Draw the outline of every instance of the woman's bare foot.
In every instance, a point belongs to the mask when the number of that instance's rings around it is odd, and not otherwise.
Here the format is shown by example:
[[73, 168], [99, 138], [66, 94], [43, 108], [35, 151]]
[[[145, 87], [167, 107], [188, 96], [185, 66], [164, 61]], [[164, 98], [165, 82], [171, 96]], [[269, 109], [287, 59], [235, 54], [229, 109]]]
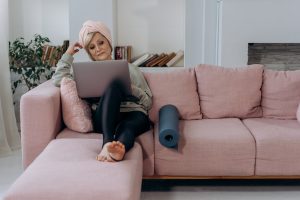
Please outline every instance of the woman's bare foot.
[[111, 142], [107, 147], [107, 150], [110, 158], [114, 161], [119, 161], [123, 160], [125, 153], [125, 148], [124, 144], [120, 143], [122, 142], [116, 141]]
[[113, 142], [109, 142], [105, 144], [102, 149], [100, 153], [99, 152], [99, 156], [98, 154], [96, 158], [98, 161], [111, 161], [109, 162], [114, 161], [110, 158], [109, 153], [107, 147]]

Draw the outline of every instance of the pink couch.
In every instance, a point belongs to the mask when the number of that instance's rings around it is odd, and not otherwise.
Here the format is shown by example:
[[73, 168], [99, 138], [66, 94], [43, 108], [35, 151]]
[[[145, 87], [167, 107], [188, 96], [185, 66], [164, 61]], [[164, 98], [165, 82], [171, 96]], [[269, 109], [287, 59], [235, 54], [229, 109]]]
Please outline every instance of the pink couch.
[[[277, 178], [300, 177], [300, 124], [297, 120], [296, 116], [298, 105], [300, 101], [300, 71], [280, 72], [269, 70], [264, 70], [263, 66], [257, 65], [235, 68], [228, 68], [205, 65], [199, 65], [194, 68], [167, 70], [160, 72], [144, 72], [145, 77], [153, 93], [153, 106], [149, 113], [151, 118], [155, 123], [154, 128], [138, 138], [137, 143], [141, 144], [143, 155], [143, 174], [145, 178], [169, 177], [228, 178]], [[59, 88], [54, 87], [49, 81], [23, 95], [21, 102], [21, 126], [23, 162], [24, 168], [27, 168], [30, 164], [52, 140], [59, 140], [69, 138], [86, 138], [101, 139], [101, 135], [93, 133], [86, 134], [75, 132], [64, 127], [62, 119]], [[158, 142], [158, 109], [165, 104], [175, 104], [180, 111], [180, 140], [177, 150], [164, 147]]]
[[104, 162], [100, 164], [95, 158], [100, 149], [99, 140], [89, 139], [80, 139], [64, 139], [52, 140], [43, 151], [13, 184], [5, 194], [4, 200], [84, 200], [140, 200], [142, 176], [142, 151], [140, 145], [135, 144], [131, 150], [127, 153], [123, 162], [114, 163]]
[[[300, 178], [300, 105], [300, 71], [281, 72], [263, 69], [262, 65], [256, 65], [238, 68], [228, 68], [205, 65], [199, 65], [194, 68], [176, 69], [159, 72], [145, 72], [144, 74], [153, 94], [153, 105], [149, 115], [154, 124], [154, 128], [138, 137], [132, 150], [126, 154], [124, 161], [116, 163], [106, 163], [96, 161], [95, 157], [101, 150], [102, 135], [94, 133], [82, 133], [73, 131], [65, 127], [62, 118], [60, 89], [53, 86], [51, 81], [46, 82], [25, 94], [21, 100], [21, 130], [23, 161], [25, 171], [11, 187], [4, 198], [6, 200], [33, 199], [61, 200], [88, 199], [139, 200], [142, 176], [146, 178], [211, 178], [215, 179], [226, 178], [252, 179], [271, 178]], [[180, 138], [177, 149], [166, 148], [159, 143], [158, 136], [158, 111], [164, 104], [173, 104], [178, 108], [180, 116]]]

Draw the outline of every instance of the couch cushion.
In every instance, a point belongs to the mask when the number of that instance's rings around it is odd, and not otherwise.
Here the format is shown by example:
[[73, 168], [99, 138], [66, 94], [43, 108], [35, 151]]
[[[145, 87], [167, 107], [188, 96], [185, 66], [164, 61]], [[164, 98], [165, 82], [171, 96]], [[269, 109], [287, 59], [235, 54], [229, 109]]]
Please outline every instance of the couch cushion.
[[140, 195], [142, 175], [142, 152], [139, 144], [135, 143], [134, 147], [126, 154], [124, 161], [115, 163], [107, 162], [100, 162], [96, 160], [96, 156], [101, 149], [101, 143], [93, 139], [61, 139], [57, 140], [53, 140], [37, 158], [24, 172], [11, 187], [6, 195], [5, 200], [42, 200], [93, 200], [97, 199], [108, 200], [136, 200], [140, 199]]
[[[152, 176], [154, 173], [154, 141], [153, 130], [151, 130], [147, 132], [140, 135], [140, 136], [136, 138], [136, 142], [140, 144], [142, 148], [143, 156], [143, 175], [146, 176]], [[87, 133], [81, 133], [73, 131], [67, 128], [66, 128], [58, 134], [57, 139], [62, 139], [70, 138], [72, 139], [77, 138], [98, 139], [102, 144], [102, 139], [103, 135], [98, 133], [91, 133], [85, 134]]]
[[178, 145], [178, 150], [164, 147], [158, 142], [158, 127], [156, 127], [155, 136], [155, 173], [159, 175], [192, 176], [250, 176], [254, 174], [255, 152], [255, 142], [251, 134], [239, 119], [229, 118], [225, 119], [214, 119], [192, 120], [184, 120], [180, 121], [180, 139]]
[[175, 105], [178, 109], [180, 114], [180, 119], [201, 119], [199, 100], [197, 91], [197, 87], [194, 69], [188, 68], [190, 69], [179, 69], [168, 71], [158, 72], [144, 72], [145, 77], [152, 92], [153, 96], [153, 104], [151, 109], [149, 112], [150, 119], [155, 122], [158, 121], [158, 112], [161, 107], [167, 104], [171, 104]]
[[261, 90], [263, 66], [261, 65], [252, 65], [240, 68], [228, 68], [210, 65], [199, 65], [195, 68], [198, 85], [198, 88], [200, 99], [201, 110], [204, 118], [213, 118], [234, 117], [241, 118], [258, 117], [262, 116], [262, 111], [260, 106], [261, 98]]
[[300, 175], [300, 124], [295, 120], [286, 120], [272, 119], [259, 118], [255, 119], [246, 119], [242, 122], [249, 128], [255, 139], [256, 143], [257, 154], [256, 163], [256, 167], [255, 171], [256, 175]]
[[298, 105], [300, 101], [300, 70], [292, 71], [284, 71], [264, 70], [263, 82], [262, 91], [262, 102], [263, 116], [267, 118], [288, 119], [296, 119], [296, 112]]

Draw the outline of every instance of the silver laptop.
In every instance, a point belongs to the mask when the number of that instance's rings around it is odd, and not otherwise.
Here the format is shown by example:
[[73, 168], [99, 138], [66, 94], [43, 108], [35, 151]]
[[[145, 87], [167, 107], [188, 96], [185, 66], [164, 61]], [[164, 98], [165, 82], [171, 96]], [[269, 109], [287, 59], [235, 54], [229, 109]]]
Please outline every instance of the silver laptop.
[[108, 60], [104, 61], [79, 62], [73, 63], [74, 80], [75, 80], [78, 92], [79, 97], [83, 98], [87, 98], [98, 97], [102, 96], [105, 91], [109, 85], [113, 80], [118, 79], [124, 83], [125, 88], [125, 95], [131, 95], [131, 85], [128, 64], [127, 60]]

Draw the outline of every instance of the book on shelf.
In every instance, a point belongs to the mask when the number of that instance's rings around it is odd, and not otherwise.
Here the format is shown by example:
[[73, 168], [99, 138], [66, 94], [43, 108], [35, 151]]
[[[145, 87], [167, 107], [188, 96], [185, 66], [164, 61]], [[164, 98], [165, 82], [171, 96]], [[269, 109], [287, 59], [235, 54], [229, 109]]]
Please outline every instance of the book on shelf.
[[159, 67], [166, 66], [166, 62], [167, 64], [172, 58], [176, 56], [177, 55], [173, 52], [168, 55], [160, 62], [158, 64]]
[[65, 40], [62, 46], [58, 46], [48, 45], [43, 46], [42, 62], [45, 64], [46, 63], [51, 66], [54, 67], [55, 67], [57, 63], [61, 58], [63, 54], [64, 54], [67, 49], [69, 45], [69, 41], [67, 40]]
[[139, 65], [139, 67], [144, 67], [150, 62], [158, 57], [158, 54], [152, 54], [149, 58]]
[[49, 46], [48, 45], [44, 45], [46, 46], [43, 46], [42, 60], [43, 64], [46, 59]]
[[68, 48], [69, 46], [69, 40], [65, 40], [63, 41], [62, 50], [62, 54], [64, 54]]
[[167, 64], [166, 62], [166, 66], [169, 67], [175, 65], [179, 60], [183, 58], [184, 54], [183, 50], [179, 50], [176, 54], [176, 56], [175, 56], [169, 61], [168, 62]]
[[132, 52], [132, 47], [130, 46], [116, 46], [114, 50], [115, 50], [115, 60], [127, 60], [130, 64], [131, 60]]
[[150, 65], [150, 67], [154, 67], [158, 66], [158, 64], [168, 57], [168, 55], [164, 53], [162, 53], [156, 61]]
[[146, 67], [152, 67], [156, 65], [158, 62], [159, 64], [159, 61], [166, 55], [164, 53], [160, 53], [162, 54], [158, 55], [158, 57], [154, 59], [150, 62], [146, 64]]
[[137, 66], [138, 66], [150, 58], [152, 54], [148, 53], [147, 53], [143, 55], [137, 59], [133, 62], [131, 63], [133, 64]]

